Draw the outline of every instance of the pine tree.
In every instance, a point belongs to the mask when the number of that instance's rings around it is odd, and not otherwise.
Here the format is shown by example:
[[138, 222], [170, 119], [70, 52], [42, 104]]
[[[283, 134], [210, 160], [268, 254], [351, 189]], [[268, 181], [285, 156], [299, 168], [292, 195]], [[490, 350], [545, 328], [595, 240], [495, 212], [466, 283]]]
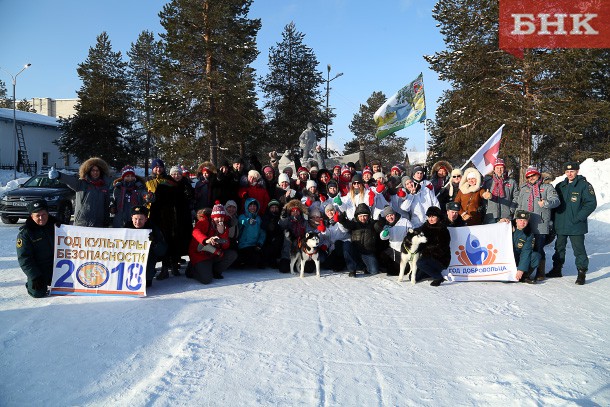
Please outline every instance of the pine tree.
[[535, 163], [546, 169], [558, 169], [568, 158], [581, 159], [588, 154], [581, 150], [585, 130], [591, 128], [597, 117], [608, 117], [608, 103], [589, 96], [593, 89], [590, 77], [605, 64], [607, 73], [608, 59], [586, 55], [599, 53], [589, 50], [526, 50], [522, 61], [498, 48], [498, 0], [447, 0], [436, 4], [433, 11], [448, 49], [425, 58], [441, 79], [449, 82], [451, 86], [440, 98], [435, 120], [430, 127], [432, 160], [449, 157], [455, 165], [462, 165], [501, 124], [505, 125], [500, 153], [513, 169], [521, 169], [522, 176], [527, 165]]
[[349, 127], [355, 137], [344, 145], [344, 153], [349, 154], [354, 153], [359, 151], [361, 146], [364, 147], [366, 160], [368, 162], [375, 158], [380, 160], [385, 165], [392, 165], [396, 163], [403, 163], [405, 156], [404, 152], [406, 143], [408, 139], [399, 136], [395, 133], [392, 133], [380, 140], [375, 137], [377, 126], [373, 118], [374, 114], [387, 99], [383, 92], [378, 91], [372, 93], [365, 104], [361, 104], [358, 113], [354, 115]]
[[4, 81], [0, 80], [0, 108], [12, 108], [12, 99], [7, 98], [7, 90], [6, 85]]
[[135, 125], [134, 134], [143, 139], [137, 143], [144, 146], [143, 156], [145, 165], [145, 175], [148, 175], [148, 161], [151, 157], [151, 148], [152, 136], [151, 129], [154, 117], [153, 103], [161, 87], [161, 77], [160, 72], [163, 61], [163, 55], [160, 42], [156, 41], [152, 32], [144, 31], [139, 36], [136, 43], [132, 43], [131, 47], [127, 54], [130, 59], [128, 64], [129, 86], [130, 92], [133, 98], [133, 120]]
[[79, 101], [75, 108], [76, 114], [67, 119], [60, 119], [60, 124], [63, 134], [56, 142], [62, 153], [73, 155], [81, 162], [92, 156], [99, 156], [116, 169], [120, 169], [124, 165], [132, 160], [133, 141], [130, 137], [129, 131], [130, 125], [129, 115], [130, 107], [130, 96], [128, 92], [128, 82], [125, 74], [126, 64], [122, 59], [120, 52], [113, 52], [111, 44], [106, 32], [102, 32], [97, 38], [95, 47], [90, 47], [87, 59], [78, 66], [77, 72], [83, 83], [78, 93]]
[[[254, 74], [250, 65], [258, 55], [255, 39], [260, 26], [260, 20], [247, 18], [252, 0], [221, 0], [215, 1], [171, 0], [160, 13], [161, 23], [165, 30], [161, 35], [168, 60], [162, 71], [164, 87], [160, 93], [158, 108], [160, 112], [155, 119], [155, 129], [161, 140], [160, 146], [166, 150], [166, 158], [194, 165], [198, 162], [210, 159], [217, 164], [219, 149], [242, 147], [249, 141], [250, 136], [261, 124], [261, 113], [256, 104]], [[173, 147], [171, 151], [167, 149], [169, 145]], [[204, 152], [209, 149], [209, 156]]]
[[308, 122], [313, 124], [314, 129], [318, 129], [318, 140], [322, 137], [319, 129], [323, 129], [326, 124], [326, 119], [320, 87], [324, 80], [321, 73], [317, 70], [318, 62], [313, 50], [304, 44], [304, 34], [296, 30], [295, 24], [292, 22], [283, 28], [282, 41], [269, 49], [269, 72], [261, 82], [261, 87], [266, 99], [264, 107], [268, 118], [267, 134], [272, 145], [286, 149], [297, 147], [299, 135], [306, 127]]

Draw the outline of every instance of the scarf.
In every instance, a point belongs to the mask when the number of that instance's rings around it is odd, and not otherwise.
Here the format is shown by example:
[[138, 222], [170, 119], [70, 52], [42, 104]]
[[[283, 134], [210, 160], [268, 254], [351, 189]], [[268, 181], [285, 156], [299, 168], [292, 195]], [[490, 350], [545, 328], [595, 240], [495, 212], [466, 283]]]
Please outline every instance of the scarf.
[[542, 182], [543, 181], [539, 179], [535, 184], [530, 184], [530, 194], [528, 200], [528, 211], [530, 212], [534, 212], [534, 202], [540, 200], [540, 186]]
[[491, 190], [492, 196], [495, 201], [499, 198], [505, 198], [505, 193], [503, 185], [504, 180], [503, 177], [499, 177], [494, 173], [492, 178], [493, 182]]

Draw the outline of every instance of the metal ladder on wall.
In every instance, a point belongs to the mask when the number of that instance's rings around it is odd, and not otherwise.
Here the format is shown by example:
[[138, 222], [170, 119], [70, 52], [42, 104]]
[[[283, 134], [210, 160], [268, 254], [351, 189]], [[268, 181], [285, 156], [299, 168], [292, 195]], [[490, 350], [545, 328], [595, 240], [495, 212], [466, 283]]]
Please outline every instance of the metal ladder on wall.
[[31, 169], [24, 137], [23, 130], [21, 125], [17, 125], [16, 128], [17, 137], [19, 149], [19, 154], [18, 161], [20, 161], [23, 168], [23, 172], [31, 176], [33, 175]]

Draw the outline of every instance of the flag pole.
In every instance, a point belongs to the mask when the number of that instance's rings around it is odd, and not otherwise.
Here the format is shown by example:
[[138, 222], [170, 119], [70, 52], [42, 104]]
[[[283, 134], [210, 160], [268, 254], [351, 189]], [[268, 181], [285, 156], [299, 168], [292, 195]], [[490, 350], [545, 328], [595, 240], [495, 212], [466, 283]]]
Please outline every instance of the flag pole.
[[498, 131], [502, 130], [505, 125], [506, 124], [502, 124], [479, 148], [465, 163], [461, 168], [462, 171], [470, 161], [471, 163], [472, 158], [476, 156], [486, 145], [488, 141], [494, 137]]

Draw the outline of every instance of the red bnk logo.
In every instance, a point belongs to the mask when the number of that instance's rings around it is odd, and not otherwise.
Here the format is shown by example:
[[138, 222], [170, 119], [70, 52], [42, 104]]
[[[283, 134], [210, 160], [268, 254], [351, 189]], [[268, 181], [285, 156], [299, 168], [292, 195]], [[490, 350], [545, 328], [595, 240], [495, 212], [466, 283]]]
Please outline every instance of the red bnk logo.
[[500, 18], [499, 22], [500, 32], [500, 48], [518, 57], [523, 57], [523, 48], [610, 48], [610, 0], [552, 0], [548, 1], [532, 0], [500, 0]]

